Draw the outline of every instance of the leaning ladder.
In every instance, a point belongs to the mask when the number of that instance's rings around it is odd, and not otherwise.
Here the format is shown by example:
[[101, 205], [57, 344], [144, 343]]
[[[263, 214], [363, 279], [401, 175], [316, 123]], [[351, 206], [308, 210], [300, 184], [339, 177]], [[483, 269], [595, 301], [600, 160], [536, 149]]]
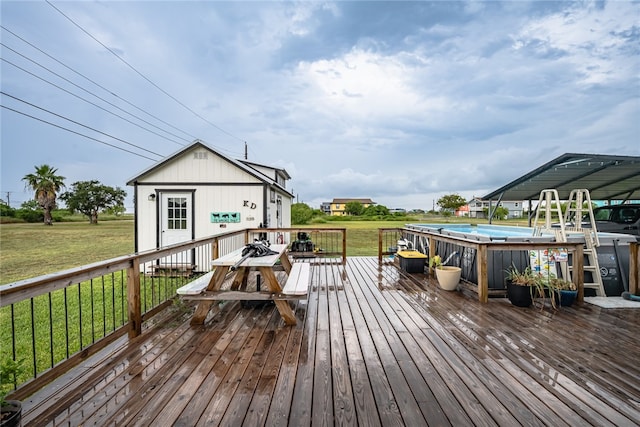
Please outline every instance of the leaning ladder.
[[[592, 282], [584, 282], [584, 289], [595, 289], [597, 296], [606, 296], [603, 285], [597, 255], [597, 247], [599, 243], [596, 225], [594, 218], [592, 205], [589, 193], [587, 189], [571, 190], [568, 205], [563, 217], [558, 194], [556, 189], [546, 189], [541, 191], [534, 223], [534, 235], [539, 236], [543, 231], [555, 235], [557, 242], [567, 242], [567, 231], [583, 233], [585, 241], [584, 254], [586, 258], [584, 265], [584, 271], [589, 272], [592, 278]], [[590, 228], [582, 228], [583, 204], [586, 200], [588, 204], [588, 210], [590, 221]], [[564, 279], [571, 280], [572, 267], [561, 262], [561, 271]], [[545, 225], [538, 225], [539, 215], [544, 201]], [[552, 227], [552, 220], [554, 213], [558, 221], [559, 227]], [[568, 227], [567, 224], [574, 224]]]
[[[564, 224], [574, 224], [566, 230], [576, 232], [580, 232], [584, 233], [585, 243], [584, 253], [587, 261], [584, 266], [584, 271], [589, 272], [592, 278], [592, 282], [584, 283], [584, 289], [595, 289], [597, 296], [606, 296], [601, 276], [597, 253], [597, 247], [600, 245], [597, 230], [597, 226], [593, 212], [593, 207], [588, 189], [576, 189], [571, 191], [567, 208], [565, 212], [564, 220]], [[589, 220], [589, 228], [582, 227], [582, 219], [585, 214], [588, 214]], [[582, 206], [586, 201], [587, 207]]]
[[[567, 242], [564, 219], [562, 215], [558, 192], [554, 189], [543, 189], [540, 194], [533, 226], [534, 230], [534, 235], [538, 236], [545, 232], [556, 235], [556, 240], [562, 242]], [[541, 208], [544, 204], [544, 225], [538, 225]], [[558, 227], [553, 227], [552, 224], [554, 213], [560, 226]]]

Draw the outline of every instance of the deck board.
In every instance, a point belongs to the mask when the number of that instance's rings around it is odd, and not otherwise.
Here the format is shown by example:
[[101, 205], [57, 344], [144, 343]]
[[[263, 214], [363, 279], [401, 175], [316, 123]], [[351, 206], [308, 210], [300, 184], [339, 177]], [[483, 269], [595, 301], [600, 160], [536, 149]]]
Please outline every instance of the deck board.
[[373, 257], [349, 257], [346, 264], [323, 264], [311, 259], [311, 284], [307, 300], [291, 301], [298, 324], [286, 327], [274, 306], [254, 309], [242, 308], [238, 302], [223, 302], [202, 326], [189, 326], [189, 313], [168, 309], [138, 338], [129, 342], [125, 336], [24, 402], [23, 425], [172, 425], [183, 426], [206, 425], [359, 425], [363, 426], [492, 425], [560, 426], [573, 425], [622, 426], [640, 424], [640, 354], [637, 331], [640, 324], [640, 309], [604, 309], [586, 304], [554, 310], [550, 307], [517, 308], [503, 298], [493, 298], [481, 305], [474, 294], [439, 290], [434, 280], [423, 274], [406, 274], [390, 263], [380, 266]]

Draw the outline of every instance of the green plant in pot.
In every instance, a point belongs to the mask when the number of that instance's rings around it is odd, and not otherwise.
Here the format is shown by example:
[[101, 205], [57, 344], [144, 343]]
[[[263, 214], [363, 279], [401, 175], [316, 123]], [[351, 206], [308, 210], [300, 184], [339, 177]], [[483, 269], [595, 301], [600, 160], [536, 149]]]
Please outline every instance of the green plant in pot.
[[529, 265], [521, 271], [513, 264], [506, 272], [506, 284], [508, 297], [512, 304], [521, 307], [528, 307], [532, 304], [534, 295], [539, 291], [540, 281], [540, 276], [534, 272]]
[[567, 307], [572, 305], [576, 298], [578, 292], [575, 284], [571, 281], [555, 277], [550, 279], [548, 285], [551, 295], [551, 301], [554, 308], [558, 305]]
[[10, 358], [0, 361], [0, 427], [11, 427], [21, 425], [22, 405], [20, 401], [14, 400], [6, 400], [5, 397], [13, 388], [16, 378], [24, 372], [23, 361], [16, 361]]

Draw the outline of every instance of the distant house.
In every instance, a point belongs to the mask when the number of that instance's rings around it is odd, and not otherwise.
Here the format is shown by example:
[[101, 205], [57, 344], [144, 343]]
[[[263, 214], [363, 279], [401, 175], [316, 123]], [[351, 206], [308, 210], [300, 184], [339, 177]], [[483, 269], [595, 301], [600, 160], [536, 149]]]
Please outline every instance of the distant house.
[[392, 214], [400, 213], [404, 214], [407, 212], [406, 209], [402, 208], [389, 208], [389, 213]]
[[197, 140], [135, 176], [126, 183], [134, 187], [135, 219], [135, 251], [153, 249], [189, 240], [262, 225], [273, 227], [291, 227], [291, 207], [293, 196], [286, 188], [286, 182], [290, 177], [285, 170], [246, 161], [234, 160], [218, 152], [201, 141]]
[[[465, 212], [469, 215], [458, 215], [461, 216], [468, 216], [471, 218], [487, 218], [487, 214], [485, 210], [488, 212], [489, 206], [489, 202], [478, 198], [473, 198], [465, 208], [469, 207], [461, 212]], [[508, 218], [521, 218], [523, 215], [523, 205], [522, 201], [501, 201], [499, 206], [506, 208], [509, 211]], [[493, 203], [491, 208], [496, 208], [495, 203]]]
[[462, 206], [455, 210], [454, 215], [460, 217], [469, 217], [470, 206], [468, 204], [463, 206]]
[[375, 204], [371, 199], [357, 198], [334, 198], [330, 205], [330, 215], [335, 216], [342, 216], [347, 215], [345, 211], [346, 204], [350, 202], [358, 202], [362, 204], [364, 208], [368, 207]]
[[322, 202], [320, 208], [321, 211], [326, 214], [329, 215], [331, 214], [331, 202]]

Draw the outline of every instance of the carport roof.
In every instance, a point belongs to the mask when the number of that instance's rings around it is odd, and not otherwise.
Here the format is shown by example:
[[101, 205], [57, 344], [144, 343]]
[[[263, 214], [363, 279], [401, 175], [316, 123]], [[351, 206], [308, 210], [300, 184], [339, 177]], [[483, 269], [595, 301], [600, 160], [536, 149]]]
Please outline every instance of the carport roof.
[[633, 200], [640, 199], [640, 156], [626, 156], [566, 153], [481, 198], [485, 200], [525, 200], [538, 199], [541, 191], [545, 189], [556, 189], [561, 200], [568, 200], [571, 190], [578, 189], [588, 189], [592, 200]]

